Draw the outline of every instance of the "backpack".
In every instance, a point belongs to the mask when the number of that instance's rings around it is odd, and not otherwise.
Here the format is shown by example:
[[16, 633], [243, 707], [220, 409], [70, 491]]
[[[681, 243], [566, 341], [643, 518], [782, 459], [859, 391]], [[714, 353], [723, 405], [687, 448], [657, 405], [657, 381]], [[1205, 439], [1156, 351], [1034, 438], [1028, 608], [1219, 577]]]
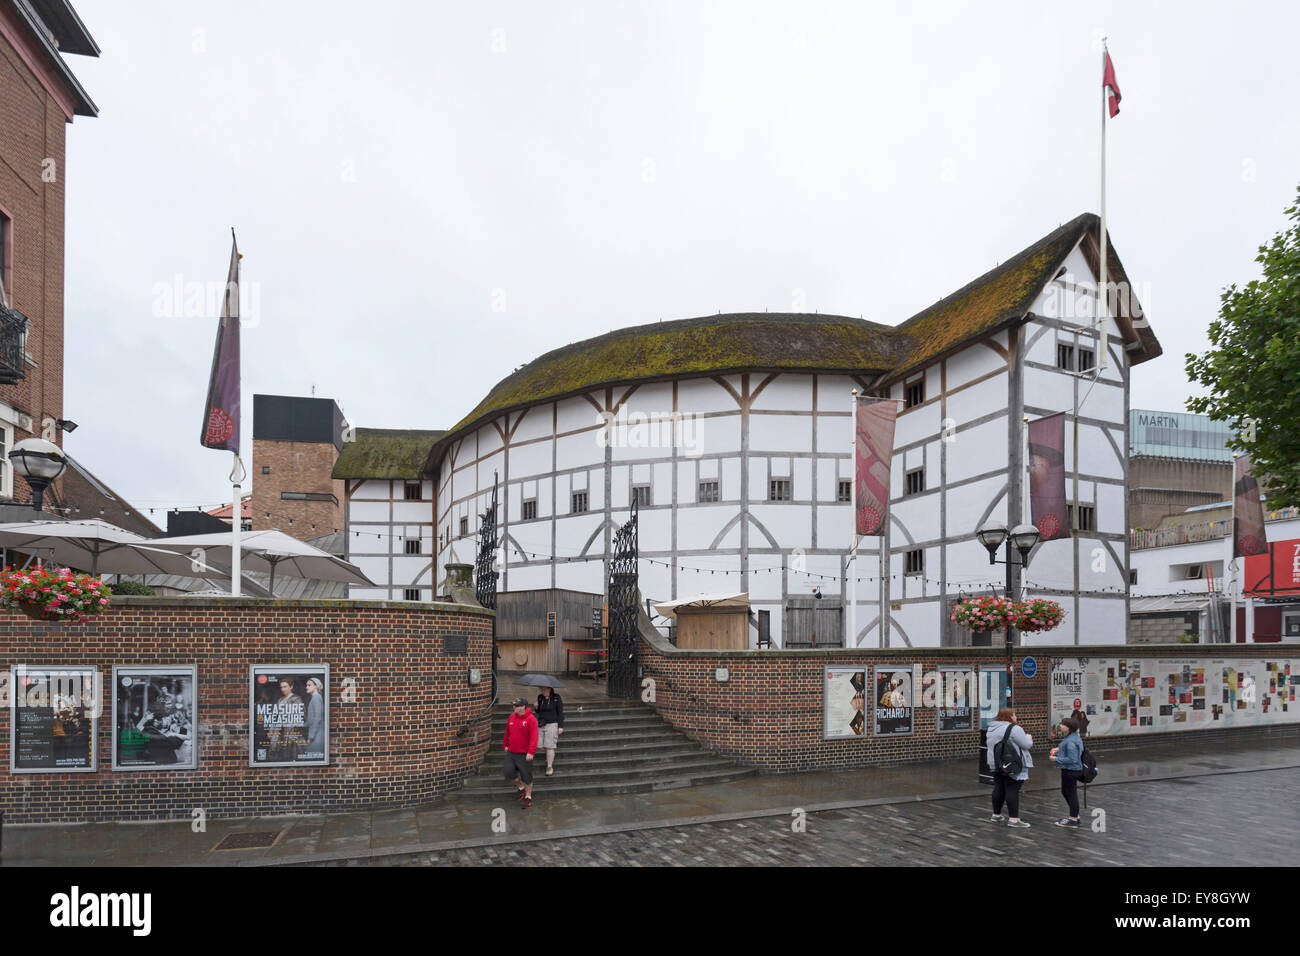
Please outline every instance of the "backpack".
[[1098, 775], [1097, 764], [1095, 757], [1085, 746], [1082, 751], [1080, 758], [1082, 766], [1080, 781], [1086, 785], [1094, 781]]
[[1019, 749], [1011, 739], [1011, 734], [1016, 725], [1008, 724], [1007, 729], [1001, 739], [994, 747], [994, 771], [1003, 775], [1014, 778], [1023, 771], [1024, 765]]

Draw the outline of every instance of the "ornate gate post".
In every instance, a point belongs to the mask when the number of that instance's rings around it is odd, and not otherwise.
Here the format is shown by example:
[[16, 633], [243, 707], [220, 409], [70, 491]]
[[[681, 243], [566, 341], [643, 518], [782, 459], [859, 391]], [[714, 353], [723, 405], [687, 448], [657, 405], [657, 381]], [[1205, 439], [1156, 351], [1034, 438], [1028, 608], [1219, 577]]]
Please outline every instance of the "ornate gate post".
[[638, 573], [638, 539], [637, 535], [638, 505], [634, 495], [631, 504], [630, 520], [616, 532], [607, 593], [609, 610], [607, 694], [612, 697], [635, 699], [638, 690], [637, 635], [640, 604]]
[[[490, 506], [480, 517], [479, 544], [475, 572], [475, 587], [477, 601], [484, 607], [495, 611], [497, 606], [497, 581], [499, 574], [496, 568], [497, 556], [497, 534], [498, 492], [497, 473], [495, 472]], [[498, 684], [498, 657], [496, 620], [494, 615], [492, 623], [492, 701], [496, 703]]]

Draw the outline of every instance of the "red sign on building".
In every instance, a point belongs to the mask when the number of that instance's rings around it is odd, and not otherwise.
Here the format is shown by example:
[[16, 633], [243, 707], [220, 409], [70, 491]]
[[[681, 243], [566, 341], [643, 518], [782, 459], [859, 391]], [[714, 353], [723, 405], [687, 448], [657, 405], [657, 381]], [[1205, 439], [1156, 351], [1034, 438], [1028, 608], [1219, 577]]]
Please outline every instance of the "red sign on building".
[[1268, 551], [1262, 554], [1246, 556], [1243, 592], [1244, 597], [1264, 597], [1282, 595], [1300, 595], [1300, 538], [1270, 543]]

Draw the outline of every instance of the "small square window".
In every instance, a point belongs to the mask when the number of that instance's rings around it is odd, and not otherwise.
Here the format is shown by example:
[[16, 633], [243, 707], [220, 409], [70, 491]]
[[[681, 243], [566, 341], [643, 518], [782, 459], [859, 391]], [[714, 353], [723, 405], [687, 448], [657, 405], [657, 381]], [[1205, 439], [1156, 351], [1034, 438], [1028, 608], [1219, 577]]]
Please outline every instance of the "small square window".
[[1200, 580], [1203, 576], [1204, 565], [1189, 565], [1186, 569], [1185, 578], [1188, 580]]
[[908, 550], [905, 555], [905, 573], [911, 575], [924, 573], [924, 553], [923, 549]]
[[537, 514], [537, 503], [536, 499], [530, 499], [522, 502], [521, 520], [527, 521], [536, 519]]
[[1082, 372], [1090, 370], [1095, 366], [1095, 354], [1093, 350], [1080, 348], [1078, 354], [1078, 371]]
[[769, 501], [787, 501], [791, 500], [791, 483], [790, 479], [771, 479], [769, 485]]
[[719, 482], [715, 480], [710, 481], [700, 481], [698, 485], [698, 493], [697, 498], [700, 503], [717, 502], [720, 500], [719, 495]]
[[906, 384], [904, 390], [904, 407], [909, 408], [923, 404], [925, 399], [924, 376], [912, 382]]
[[588, 493], [584, 491], [572, 493], [571, 506], [571, 513], [583, 513], [588, 511]]
[[422, 484], [419, 482], [405, 482], [405, 500], [422, 500]]
[[839, 480], [837, 490], [837, 502], [850, 502], [852, 497], [852, 484], [851, 480]]
[[407, 601], [421, 601], [421, 593], [420, 589], [404, 589], [404, 599]]
[[1062, 370], [1069, 371], [1074, 371], [1074, 347], [1068, 344], [1058, 343], [1057, 358], [1057, 367]]
[[925, 490], [924, 468], [909, 471], [905, 473], [905, 478], [904, 495], [913, 495], [921, 493]]
[[650, 506], [651, 502], [651, 489], [650, 485], [639, 485], [632, 487], [633, 497], [637, 504], [638, 508], [644, 508]]
[[460, 537], [467, 537], [469, 533], [469, 528], [468, 517], [462, 516], [460, 519]]
[[1130, 586], [1136, 586], [1138, 583], [1138, 573], [1137, 569], [1129, 569], [1129, 582]]
[[271, 473], [271, 467], [265, 465], [261, 467], [261, 474], [267, 475]]
[[1081, 531], [1096, 531], [1095, 506], [1079, 505], [1076, 522], [1075, 507], [1071, 504], [1067, 504], [1067, 514], [1072, 528]]
[[404, 541], [404, 553], [408, 555], [417, 555], [421, 553], [421, 540], [418, 538], [409, 538]]

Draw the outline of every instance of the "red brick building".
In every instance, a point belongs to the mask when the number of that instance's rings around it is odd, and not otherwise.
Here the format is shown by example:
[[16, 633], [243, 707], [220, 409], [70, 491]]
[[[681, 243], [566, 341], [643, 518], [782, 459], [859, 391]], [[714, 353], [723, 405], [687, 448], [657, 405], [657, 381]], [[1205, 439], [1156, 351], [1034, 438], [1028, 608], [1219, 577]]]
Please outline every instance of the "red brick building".
[[6, 455], [15, 442], [34, 435], [62, 444], [63, 427], [64, 315], [65, 130], [76, 116], [97, 116], [97, 109], [64, 60], [66, 54], [97, 56], [99, 49], [67, 0], [0, 0], [0, 283], [4, 291], [0, 301], [0, 425], [0, 498], [30, 503], [30, 489], [15, 475]]

